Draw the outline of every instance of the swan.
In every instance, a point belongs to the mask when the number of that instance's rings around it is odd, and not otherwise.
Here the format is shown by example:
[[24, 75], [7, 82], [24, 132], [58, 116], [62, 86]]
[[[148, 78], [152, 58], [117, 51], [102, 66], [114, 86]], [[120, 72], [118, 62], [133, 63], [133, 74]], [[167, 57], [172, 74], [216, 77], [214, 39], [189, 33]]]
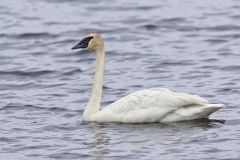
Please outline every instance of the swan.
[[76, 45], [71, 49], [78, 49], [83, 48], [87, 49], [91, 51], [95, 54], [96, 58], [96, 71], [94, 76], [94, 80], [90, 97], [89, 101], [83, 113], [83, 121], [108, 122], [131, 123], [145, 123], [156, 122], [163, 123], [177, 121], [181, 121], [197, 119], [206, 118], [211, 114], [224, 106], [223, 104], [209, 104], [208, 101], [203, 98], [196, 95], [191, 95], [186, 93], [174, 92], [168, 89], [164, 88], [154, 88], [137, 91], [126, 96], [118, 100], [104, 108], [100, 110], [100, 104], [102, 92], [104, 71], [104, 60], [105, 58], [104, 41], [101, 34], [92, 32], [94, 33], [89, 33]]

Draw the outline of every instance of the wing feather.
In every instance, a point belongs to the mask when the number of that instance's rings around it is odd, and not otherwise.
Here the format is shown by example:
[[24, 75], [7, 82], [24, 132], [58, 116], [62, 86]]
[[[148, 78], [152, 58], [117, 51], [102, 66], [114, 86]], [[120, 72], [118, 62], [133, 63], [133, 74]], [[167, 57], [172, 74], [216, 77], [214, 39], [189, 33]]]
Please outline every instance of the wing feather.
[[180, 108], [184, 106], [195, 105], [200, 104], [200, 105], [208, 103], [204, 98], [194, 95], [178, 92], [174, 92], [164, 88], [152, 88], [154, 89], [150, 89], [138, 91], [128, 95], [120, 99], [108, 106], [103, 109], [111, 108], [112, 111], [117, 113], [135, 111], [133, 110], [144, 109], [154, 107], [160, 107], [165, 109], [167, 108], [172, 109], [176, 109]]
[[111, 122], [115, 121], [116, 122], [130, 122], [134, 123], [145, 122], [153, 122], [160, 121], [165, 118], [168, 114], [173, 112], [183, 107], [198, 106], [204, 106], [207, 102], [206, 100], [198, 96], [184, 93], [177, 92], [173, 92], [168, 89], [162, 88], [153, 88], [151, 89], [143, 90], [135, 92], [124, 97], [104, 108], [93, 116], [93, 119], [97, 121]]

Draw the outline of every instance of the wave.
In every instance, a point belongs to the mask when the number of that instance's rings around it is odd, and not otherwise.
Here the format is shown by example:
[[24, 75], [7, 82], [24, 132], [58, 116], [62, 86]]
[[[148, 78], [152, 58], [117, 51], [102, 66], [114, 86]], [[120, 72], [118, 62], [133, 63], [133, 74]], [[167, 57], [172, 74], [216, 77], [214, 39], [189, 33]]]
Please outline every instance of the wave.
[[17, 70], [19, 71], [0, 71], [0, 76], [8, 75], [13, 76], [28, 77], [36, 77], [45, 75], [50, 74], [56, 73], [57, 72], [52, 70], [48, 70], [32, 71], [21, 71]]
[[54, 107], [44, 107], [28, 104], [21, 104], [15, 103], [11, 103], [9, 104], [8, 104], [2, 107], [0, 107], [0, 111], [11, 110], [17, 110], [15, 111], [22, 110], [40, 110], [52, 112], [60, 112], [64, 113], [75, 112], [81, 114], [78, 112], [83, 112], [83, 110], [74, 110], [66, 108]]
[[58, 35], [47, 33], [49, 32], [30, 32], [28, 33], [11, 34], [6, 34], [4, 33], [0, 34], [0, 37], [8, 38], [17, 39], [29, 39], [44, 38], [54, 38], [58, 37]]

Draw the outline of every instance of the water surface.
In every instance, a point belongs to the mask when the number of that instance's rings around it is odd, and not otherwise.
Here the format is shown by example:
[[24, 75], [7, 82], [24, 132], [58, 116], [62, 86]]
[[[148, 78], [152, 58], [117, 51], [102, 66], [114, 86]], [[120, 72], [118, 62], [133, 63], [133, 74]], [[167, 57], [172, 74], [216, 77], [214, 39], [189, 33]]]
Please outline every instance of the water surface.
[[[240, 52], [240, 4], [237, 0], [221, 1], [213, 0], [209, 2], [188, 0], [179, 1], [175, 0], [163, 1], [104, 0], [100, 1], [94, 0], [84, 1], [70, 0], [25, 0], [15, 1], [1, 0], [0, 5], [0, 122], [0, 159], [16, 160], [83, 159], [166, 159], [170, 160], [181, 159], [189, 160], [228, 159], [240, 160], [240, 112], [239, 105], [240, 83]], [[95, 64], [94, 56], [86, 51], [71, 51], [70, 48], [74, 45], [89, 31], [96, 31], [101, 32], [105, 40], [106, 52], [106, 69], [102, 105], [104, 106], [132, 92], [142, 89], [153, 87], [165, 87], [175, 91], [181, 91], [202, 96], [213, 103], [222, 103], [227, 106], [210, 116], [210, 120], [202, 120], [164, 124], [103, 124], [82, 122], [82, 114], [89, 97]]]

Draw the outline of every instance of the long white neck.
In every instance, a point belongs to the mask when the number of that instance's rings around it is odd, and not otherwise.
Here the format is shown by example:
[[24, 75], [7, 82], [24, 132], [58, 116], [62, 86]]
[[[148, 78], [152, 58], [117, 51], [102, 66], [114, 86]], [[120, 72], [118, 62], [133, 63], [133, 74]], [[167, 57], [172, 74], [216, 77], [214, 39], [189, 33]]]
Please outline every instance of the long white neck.
[[100, 110], [100, 106], [102, 91], [103, 83], [104, 69], [104, 65], [105, 53], [104, 48], [103, 48], [96, 51], [96, 71], [95, 73], [93, 85], [89, 102], [88, 102], [87, 106], [84, 111], [83, 115], [83, 119], [85, 120], [89, 120], [91, 116], [95, 113], [96, 113]]

